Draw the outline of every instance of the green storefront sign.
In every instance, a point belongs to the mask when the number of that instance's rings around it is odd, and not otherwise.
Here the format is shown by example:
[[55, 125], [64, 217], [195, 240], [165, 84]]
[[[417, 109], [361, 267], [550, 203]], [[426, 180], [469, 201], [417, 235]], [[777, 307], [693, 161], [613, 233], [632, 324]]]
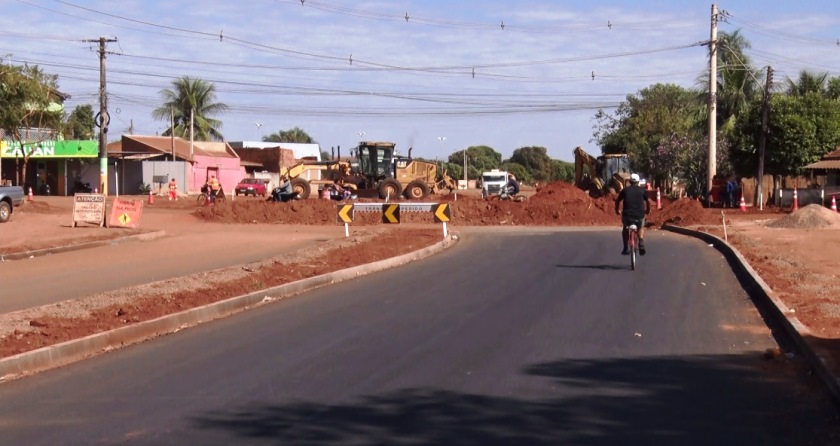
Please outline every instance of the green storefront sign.
[[64, 140], [60, 141], [45, 141], [37, 143], [25, 143], [22, 150], [19, 143], [0, 142], [0, 158], [22, 158], [28, 154], [30, 159], [74, 158], [94, 158], [98, 157], [98, 141], [84, 140]]

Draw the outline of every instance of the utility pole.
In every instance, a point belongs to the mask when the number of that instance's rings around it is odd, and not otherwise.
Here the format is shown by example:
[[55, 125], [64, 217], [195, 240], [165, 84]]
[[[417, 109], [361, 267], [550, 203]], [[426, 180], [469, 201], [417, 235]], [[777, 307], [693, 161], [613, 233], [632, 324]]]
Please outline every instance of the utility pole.
[[98, 39], [93, 39], [83, 40], [84, 42], [99, 43], [98, 53], [100, 61], [100, 110], [95, 119], [96, 125], [100, 128], [99, 139], [100, 169], [100, 187], [99, 192], [107, 196], [108, 180], [107, 143], [108, 126], [110, 121], [107, 106], [106, 81], [106, 71], [105, 67], [106, 53], [106, 43], [117, 42], [117, 40], [101, 37]]
[[711, 11], [711, 26], [709, 47], [710, 63], [709, 102], [708, 104], [709, 114], [709, 134], [708, 165], [707, 180], [705, 194], [706, 200], [711, 200], [711, 191], [713, 179], [716, 174], [716, 123], [717, 65], [717, 51], [716, 47], [717, 35], [718, 10], [716, 4], [712, 4]]
[[759, 139], [759, 158], [757, 176], [756, 198], [758, 202], [759, 209], [763, 210], [764, 203], [762, 186], [763, 184], [764, 169], [766, 141], [768, 130], [769, 110], [770, 92], [772, 85], [772, 80], [773, 72], [772, 67], [768, 66], [767, 69], [765, 90], [762, 105], [762, 127]]

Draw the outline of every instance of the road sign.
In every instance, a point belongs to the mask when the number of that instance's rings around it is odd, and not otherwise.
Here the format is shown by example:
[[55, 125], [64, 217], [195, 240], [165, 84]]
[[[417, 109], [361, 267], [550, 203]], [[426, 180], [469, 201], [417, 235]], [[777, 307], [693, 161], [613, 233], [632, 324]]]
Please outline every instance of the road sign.
[[400, 223], [400, 204], [382, 204], [383, 218], [383, 223]]
[[97, 224], [104, 227], [105, 221], [105, 212], [106, 202], [104, 194], [74, 194], [73, 221], [72, 227], [75, 227], [81, 222]]
[[336, 206], [338, 210], [337, 215], [337, 223], [351, 223], [354, 219], [354, 204], [340, 204]]
[[451, 221], [451, 209], [448, 203], [440, 203], [433, 208], [433, 211], [435, 222], [439, 223], [443, 223]]
[[109, 222], [109, 227], [139, 228], [144, 202], [141, 200], [127, 200], [118, 198], [113, 201], [111, 211]]

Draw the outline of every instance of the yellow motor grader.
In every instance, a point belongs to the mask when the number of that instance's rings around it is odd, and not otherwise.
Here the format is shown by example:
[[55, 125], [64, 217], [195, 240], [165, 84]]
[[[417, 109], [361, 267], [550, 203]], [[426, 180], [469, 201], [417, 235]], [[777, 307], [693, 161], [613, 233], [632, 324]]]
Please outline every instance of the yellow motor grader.
[[439, 174], [436, 163], [412, 159], [410, 147], [408, 156], [395, 155], [395, 144], [390, 142], [376, 142], [364, 141], [351, 151], [355, 158], [348, 160], [312, 161], [302, 161], [280, 171], [281, 176], [290, 178], [294, 190], [302, 198], [308, 198], [314, 185], [317, 190], [326, 187], [341, 179], [345, 186], [364, 191], [376, 191], [380, 198], [395, 198], [402, 195], [409, 199], [423, 199], [430, 195], [451, 191], [457, 187], [456, 182], [445, 171]]

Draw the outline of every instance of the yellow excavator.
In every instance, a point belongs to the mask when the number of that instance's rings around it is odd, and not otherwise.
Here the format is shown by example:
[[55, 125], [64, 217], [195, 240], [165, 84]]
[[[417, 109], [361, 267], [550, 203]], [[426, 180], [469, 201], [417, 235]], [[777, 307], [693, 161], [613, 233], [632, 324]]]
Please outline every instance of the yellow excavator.
[[609, 154], [595, 157], [584, 151], [580, 146], [574, 150], [575, 162], [575, 185], [582, 190], [589, 192], [590, 196], [597, 197], [620, 192], [624, 187], [631, 174], [631, 163], [627, 154]]

